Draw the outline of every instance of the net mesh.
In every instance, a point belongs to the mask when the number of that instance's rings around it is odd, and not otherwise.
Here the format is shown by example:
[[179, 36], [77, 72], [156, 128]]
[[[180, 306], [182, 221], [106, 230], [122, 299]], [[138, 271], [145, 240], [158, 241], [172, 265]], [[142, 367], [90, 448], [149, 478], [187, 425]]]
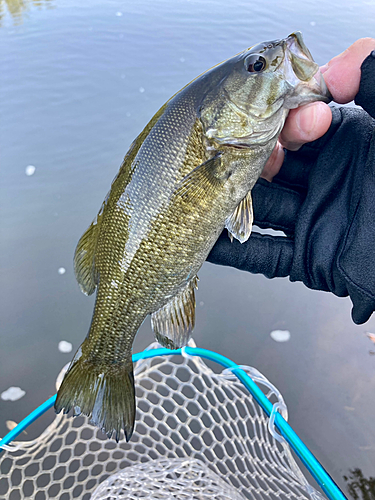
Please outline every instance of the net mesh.
[[[213, 372], [200, 358], [184, 356], [169, 356], [140, 360], [135, 366], [137, 405], [136, 427], [131, 442], [109, 440], [83, 416], [72, 418], [60, 414], [36, 440], [18, 442], [8, 445], [0, 458], [0, 497], [9, 500], [28, 498], [38, 500], [53, 498], [61, 500], [79, 499], [202, 499], [293, 499], [310, 498], [320, 500], [325, 498], [309, 484], [292, 457], [288, 444], [269, 425], [269, 420], [239, 380], [228, 370], [218, 373]], [[279, 391], [254, 368], [242, 367], [255, 380], [272, 403], [277, 403], [287, 418], [285, 403]], [[58, 377], [57, 388], [61, 382], [65, 368]], [[148, 348], [161, 347], [155, 343]]]

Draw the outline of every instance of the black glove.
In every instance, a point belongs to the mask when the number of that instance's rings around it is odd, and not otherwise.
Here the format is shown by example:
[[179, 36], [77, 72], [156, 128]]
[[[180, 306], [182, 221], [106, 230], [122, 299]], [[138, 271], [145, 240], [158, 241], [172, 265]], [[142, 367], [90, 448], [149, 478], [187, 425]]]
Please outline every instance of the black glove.
[[241, 245], [236, 239], [231, 243], [225, 229], [206, 260], [213, 263], [230, 266], [255, 273], [261, 273], [269, 278], [290, 276], [290, 281], [301, 281], [309, 288], [331, 292], [340, 297], [349, 295], [353, 303], [352, 318], [358, 324], [366, 322], [375, 309], [375, 121], [368, 113], [375, 117], [375, 51], [363, 62], [360, 89], [355, 101], [368, 111], [350, 108], [332, 108], [333, 119], [331, 127], [325, 135], [317, 141], [305, 145], [297, 152], [286, 151], [284, 164], [272, 183], [260, 179], [253, 189], [254, 224], [262, 228], [271, 228], [283, 231], [287, 237], [264, 235], [253, 233], [247, 242]]

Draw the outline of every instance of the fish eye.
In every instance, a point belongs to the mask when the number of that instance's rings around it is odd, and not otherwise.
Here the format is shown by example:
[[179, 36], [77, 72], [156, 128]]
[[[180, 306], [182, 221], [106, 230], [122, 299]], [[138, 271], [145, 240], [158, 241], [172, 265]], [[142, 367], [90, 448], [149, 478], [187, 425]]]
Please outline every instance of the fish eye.
[[263, 71], [266, 67], [266, 62], [265, 58], [257, 54], [252, 54], [247, 58], [246, 63], [247, 71], [251, 72], [252, 73], [258, 73]]

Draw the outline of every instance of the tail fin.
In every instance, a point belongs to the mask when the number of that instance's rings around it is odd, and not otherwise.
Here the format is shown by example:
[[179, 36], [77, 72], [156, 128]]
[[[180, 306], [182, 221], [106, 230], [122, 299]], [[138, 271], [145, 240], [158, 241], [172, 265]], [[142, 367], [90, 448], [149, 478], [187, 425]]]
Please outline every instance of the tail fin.
[[67, 414], [71, 409], [78, 406], [82, 414], [86, 415], [92, 418], [93, 423], [106, 433], [110, 439], [113, 434], [118, 443], [121, 428], [123, 428], [127, 442], [131, 437], [134, 429], [135, 415], [135, 394], [133, 368], [131, 358], [126, 364], [98, 365], [86, 360], [80, 354], [74, 358], [60, 386], [55, 404], [55, 410], [58, 414], [62, 409]]

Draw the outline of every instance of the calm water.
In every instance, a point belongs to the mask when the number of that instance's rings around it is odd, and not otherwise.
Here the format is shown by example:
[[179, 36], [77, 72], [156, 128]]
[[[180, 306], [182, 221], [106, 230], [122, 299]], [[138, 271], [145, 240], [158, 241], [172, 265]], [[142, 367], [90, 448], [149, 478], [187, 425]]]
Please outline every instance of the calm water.
[[[374, 36], [375, 1], [360, 2], [286, 1], [265, 0], [261, 2], [223, 1], [91, 1], [57, 0], [27, 2], [1, 1], [0, 35], [1, 141], [1, 313], [0, 392], [17, 385], [27, 394], [16, 402], [0, 401], [0, 435], [6, 434], [5, 420], [18, 421], [55, 392], [54, 381], [61, 368], [72, 357], [57, 350], [61, 339], [72, 343], [74, 352], [88, 332], [94, 300], [81, 294], [73, 276], [72, 260], [75, 244], [96, 213], [129, 146], [149, 119], [171, 95], [207, 68], [257, 42], [281, 37], [300, 29], [316, 61], [321, 65], [362, 36]], [[206, 263], [200, 273], [195, 340], [199, 346], [214, 349], [241, 364], [254, 365], [278, 387], [287, 401], [292, 426], [334, 478], [345, 489], [344, 475], [358, 467], [366, 478], [375, 473], [375, 354], [375, 346], [365, 334], [375, 331], [375, 318], [360, 327], [350, 321], [350, 301], [307, 289], [303, 285], [283, 279], [271, 280]], [[150, 325], [147, 320], [136, 337], [135, 352], [145, 348], [152, 340]], [[290, 341], [277, 344], [269, 335], [275, 329], [290, 330]], [[31, 164], [37, 169], [28, 177], [24, 169]], [[41, 430], [41, 421], [29, 435]], [[59, 275], [59, 267], [67, 271]]]

